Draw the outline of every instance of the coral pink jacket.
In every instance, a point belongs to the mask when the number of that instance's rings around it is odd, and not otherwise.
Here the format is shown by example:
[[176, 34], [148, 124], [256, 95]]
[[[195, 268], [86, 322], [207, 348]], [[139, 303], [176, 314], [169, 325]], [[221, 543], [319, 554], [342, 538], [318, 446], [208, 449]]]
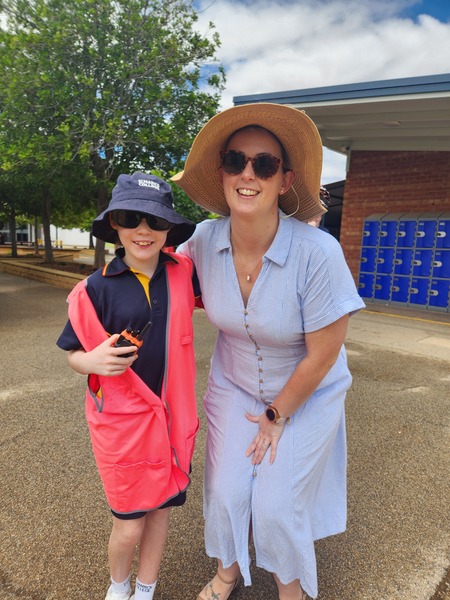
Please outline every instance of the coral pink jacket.
[[[109, 505], [117, 513], [127, 513], [155, 509], [185, 490], [190, 482], [189, 471], [199, 424], [196, 409], [192, 313], [195, 306], [191, 280], [192, 268], [190, 261], [183, 256], [175, 255], [176, 263], [167, 263], [168, 291], [168, 312], [166, 362], [161, 398], [153, 392], [130, 367], [123, 375], [111, 377], [90, 374], [86, 393], [86, 414], [94, 454]], [[90, 351], [109, 337], [99, 320], [86, 290], [86, 281], [81, 281], [69, 295], [69, 319], [84, 349]]]

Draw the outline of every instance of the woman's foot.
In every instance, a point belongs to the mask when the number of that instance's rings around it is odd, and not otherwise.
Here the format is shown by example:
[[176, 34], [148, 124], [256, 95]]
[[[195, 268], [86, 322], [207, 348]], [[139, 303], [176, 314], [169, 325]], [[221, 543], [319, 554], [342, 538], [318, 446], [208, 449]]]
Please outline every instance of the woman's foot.
[[232, 581], [225, 581], [218, 572], [214, 577], [204, 588], [200, 594], [197, 598], [197, 600], [227, 600], [235, 588], [238, 582], [238, 577]]

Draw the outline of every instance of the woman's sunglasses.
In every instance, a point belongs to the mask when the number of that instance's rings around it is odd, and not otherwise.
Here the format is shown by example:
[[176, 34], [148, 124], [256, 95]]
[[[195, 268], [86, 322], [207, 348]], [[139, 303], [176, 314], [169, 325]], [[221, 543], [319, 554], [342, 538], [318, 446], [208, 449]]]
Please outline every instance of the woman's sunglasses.
[[111, 213], [111, 218], [114, 223], [121, 227], [129, 229], [137, 228], [143, 219], [145, 219], [150, 229], [157, 231], [169, 231], [173, 226], [173, 224], [163, 218], [150, 214], [126, 210], [113, 210]]
[[251, 161], [254, 174], [260, 179], [268, 179], [274, 176], [277, 172], [282, 161], [278, 158], [268, 153], [261, 153], [252, 158], [246, 156], [243, 152], [239, 151], [230, 150], [225, 152], [223, 150], [220, 154], [221, 158], [221, 167], [227, 174], [234, 175], [242, 173], [249, 161]]

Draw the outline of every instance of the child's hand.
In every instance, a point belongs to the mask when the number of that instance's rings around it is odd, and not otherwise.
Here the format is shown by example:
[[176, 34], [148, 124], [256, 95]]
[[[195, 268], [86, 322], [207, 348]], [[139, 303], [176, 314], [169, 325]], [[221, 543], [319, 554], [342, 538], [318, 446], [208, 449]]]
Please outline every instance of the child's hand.
[[113, 347], [119, 337], [119, 334], [114, 334], [91, 351], [78, 350], [69, 352], [68, 358], [70, 366], [77, 372], [83, 374], [94, 374], [106, 376], [116, 376], [122, 374], [137, 359], [137, 354], [127, 357], [122, 355], [137, 351], [137, 346], [119, 347]]

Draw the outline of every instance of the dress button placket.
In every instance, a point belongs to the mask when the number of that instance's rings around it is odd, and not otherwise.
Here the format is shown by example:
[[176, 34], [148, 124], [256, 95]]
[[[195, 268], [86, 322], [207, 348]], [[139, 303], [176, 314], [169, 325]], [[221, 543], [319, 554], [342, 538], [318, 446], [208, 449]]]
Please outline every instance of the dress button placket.
[[254, 338], [250, 330], [250, 325], [248, 322], [248, 311], [244, 309], [244, 326], [246, 330], [248, 336], [254, 345], [255, 349], [255, 353], [258, 361], [258, 374], [259, 394], [260, 400], [266, 404], [267, 404], [264, 395], [264, 391], [263, 387], [264, 381], [263, 362], [263, 358], [261, 354], [261, 349], [260, 347]]

